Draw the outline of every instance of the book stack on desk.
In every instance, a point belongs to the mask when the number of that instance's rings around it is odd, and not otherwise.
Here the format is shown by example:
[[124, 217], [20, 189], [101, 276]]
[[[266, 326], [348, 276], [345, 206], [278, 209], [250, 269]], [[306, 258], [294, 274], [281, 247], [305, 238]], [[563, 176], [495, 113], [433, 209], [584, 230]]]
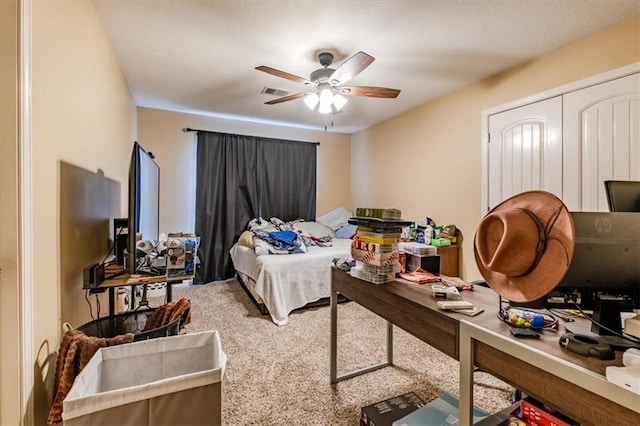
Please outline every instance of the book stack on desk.
[[400, 271], [400, 254], [398, 246], [402, 231], [402, 227], [409, 223], [396, 219], [385, 219], [365, 217], [350, 218], [349, 223], [357, 225], [357, 231], [353, 238], [351, 249], [351, 255], [357, 262], [355, 267], [351, 269], [351, 274], [356, 277], [377, 284], [393, 281], [396, 273]]

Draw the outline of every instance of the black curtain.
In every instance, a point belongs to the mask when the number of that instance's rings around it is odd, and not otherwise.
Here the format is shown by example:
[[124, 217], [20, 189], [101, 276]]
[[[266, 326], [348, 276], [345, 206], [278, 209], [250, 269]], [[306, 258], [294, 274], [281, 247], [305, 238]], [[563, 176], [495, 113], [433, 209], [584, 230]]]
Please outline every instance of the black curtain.
[[265, 218], [277, 217], [286, 222], [297, 219], [315, 220], [316, 212], [316, 144], [302, 142], [262, 139], [258, 147], [258, 190], [261, 216]]
[[199, 251], [200, 265], [196, 277], [196, 282], [202, 283], [231, 278], [235, 272], [228, 252], [253, 217], [278, 217], [286, 221], [300, 218], [311, 220], [315, 218], [316, 196], [316, 144], [213, 132], [197, 131], [196, 212], [195, 232], [201, 237]]

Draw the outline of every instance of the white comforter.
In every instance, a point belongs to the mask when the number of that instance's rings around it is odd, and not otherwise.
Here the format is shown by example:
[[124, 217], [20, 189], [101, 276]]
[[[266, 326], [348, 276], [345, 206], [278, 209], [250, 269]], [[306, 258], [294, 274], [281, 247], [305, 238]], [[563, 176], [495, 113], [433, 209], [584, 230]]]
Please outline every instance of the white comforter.
[[268, 255], [256, 256], [254, 249], [239, 244], [235, 244], [230, 251], [235, 269], [253, 278], [256, 282], [255, 291], [260, 295], [269, 311], [274, 322], [278, 325], [284, 325], [288, 323], [288, 314], [293, 310], [330, 295], [330, 283], [332, 260], [337, 257], [350, 257], [351, 239], [332, 239], [332, 247], [309, 246], [307, 253], [281, 255]]

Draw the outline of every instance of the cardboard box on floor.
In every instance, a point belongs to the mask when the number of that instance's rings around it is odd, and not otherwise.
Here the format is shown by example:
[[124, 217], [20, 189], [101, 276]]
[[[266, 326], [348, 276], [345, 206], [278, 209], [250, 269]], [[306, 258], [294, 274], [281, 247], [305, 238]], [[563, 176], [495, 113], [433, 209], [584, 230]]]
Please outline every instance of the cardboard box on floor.
[[424, 401], [414, 393], [412, 392], [398, 396], [361, 408], [361, 415], [360, 426], [391, 426], [394, 421], [403, 417], [415, 410], [424, 405]]
[[63, 421], [65, 426], [113, 424], [124, 425], [221, 425], [221, 409], [222, 381], [226, 364], [226, 356], [222, 350], [218, 331], [208, 331], [153, 339], [99, 349], [78, 376], [63, 403]]
[[[447, 393], [443, 393], [440, 397], [428, 403], [396, 421], [392, 422], [392, 426], [454, 426], [459, 425], [459, 405], [457, 396]], [[474, 406], [473, 411], [473, 420], [474, 424], [488, 416], [488, 413]]]

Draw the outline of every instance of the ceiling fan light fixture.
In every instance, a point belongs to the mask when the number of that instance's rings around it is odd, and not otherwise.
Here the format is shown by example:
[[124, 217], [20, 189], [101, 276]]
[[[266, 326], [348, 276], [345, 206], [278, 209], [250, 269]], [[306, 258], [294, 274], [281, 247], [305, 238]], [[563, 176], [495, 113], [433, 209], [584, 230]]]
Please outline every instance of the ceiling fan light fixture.
[[329, 105], [333, 102], [334, 95], [332, 89], [327, 87], [320, 89], [320, 93], [319, 98], [321, 106], [324, 104]]
[[334, 99], [334, 94], [332, 88], [328, 87], [320, 88], [319, 101], [319, 107], [318, 111], [323, 114], [327, 114], [332, 112], [332, 106]]
[[319, 103], [320, 99], [317, 93], [312, 93], [304, 97], [304, 101], [305, 103], [309, 108], [309, 109], [314, 110], [318, 103]]
[[320, 102], [319, 108], [318, 111], [323, 114], [327, 114], [332, 112], [332, 110], [331, 103], [326, 103]]
[[333, 100], [333, 105], [337, 111], [340, 111], [348, 101], [348, 99], [340, 94], [338, 93], [334, 95]]

